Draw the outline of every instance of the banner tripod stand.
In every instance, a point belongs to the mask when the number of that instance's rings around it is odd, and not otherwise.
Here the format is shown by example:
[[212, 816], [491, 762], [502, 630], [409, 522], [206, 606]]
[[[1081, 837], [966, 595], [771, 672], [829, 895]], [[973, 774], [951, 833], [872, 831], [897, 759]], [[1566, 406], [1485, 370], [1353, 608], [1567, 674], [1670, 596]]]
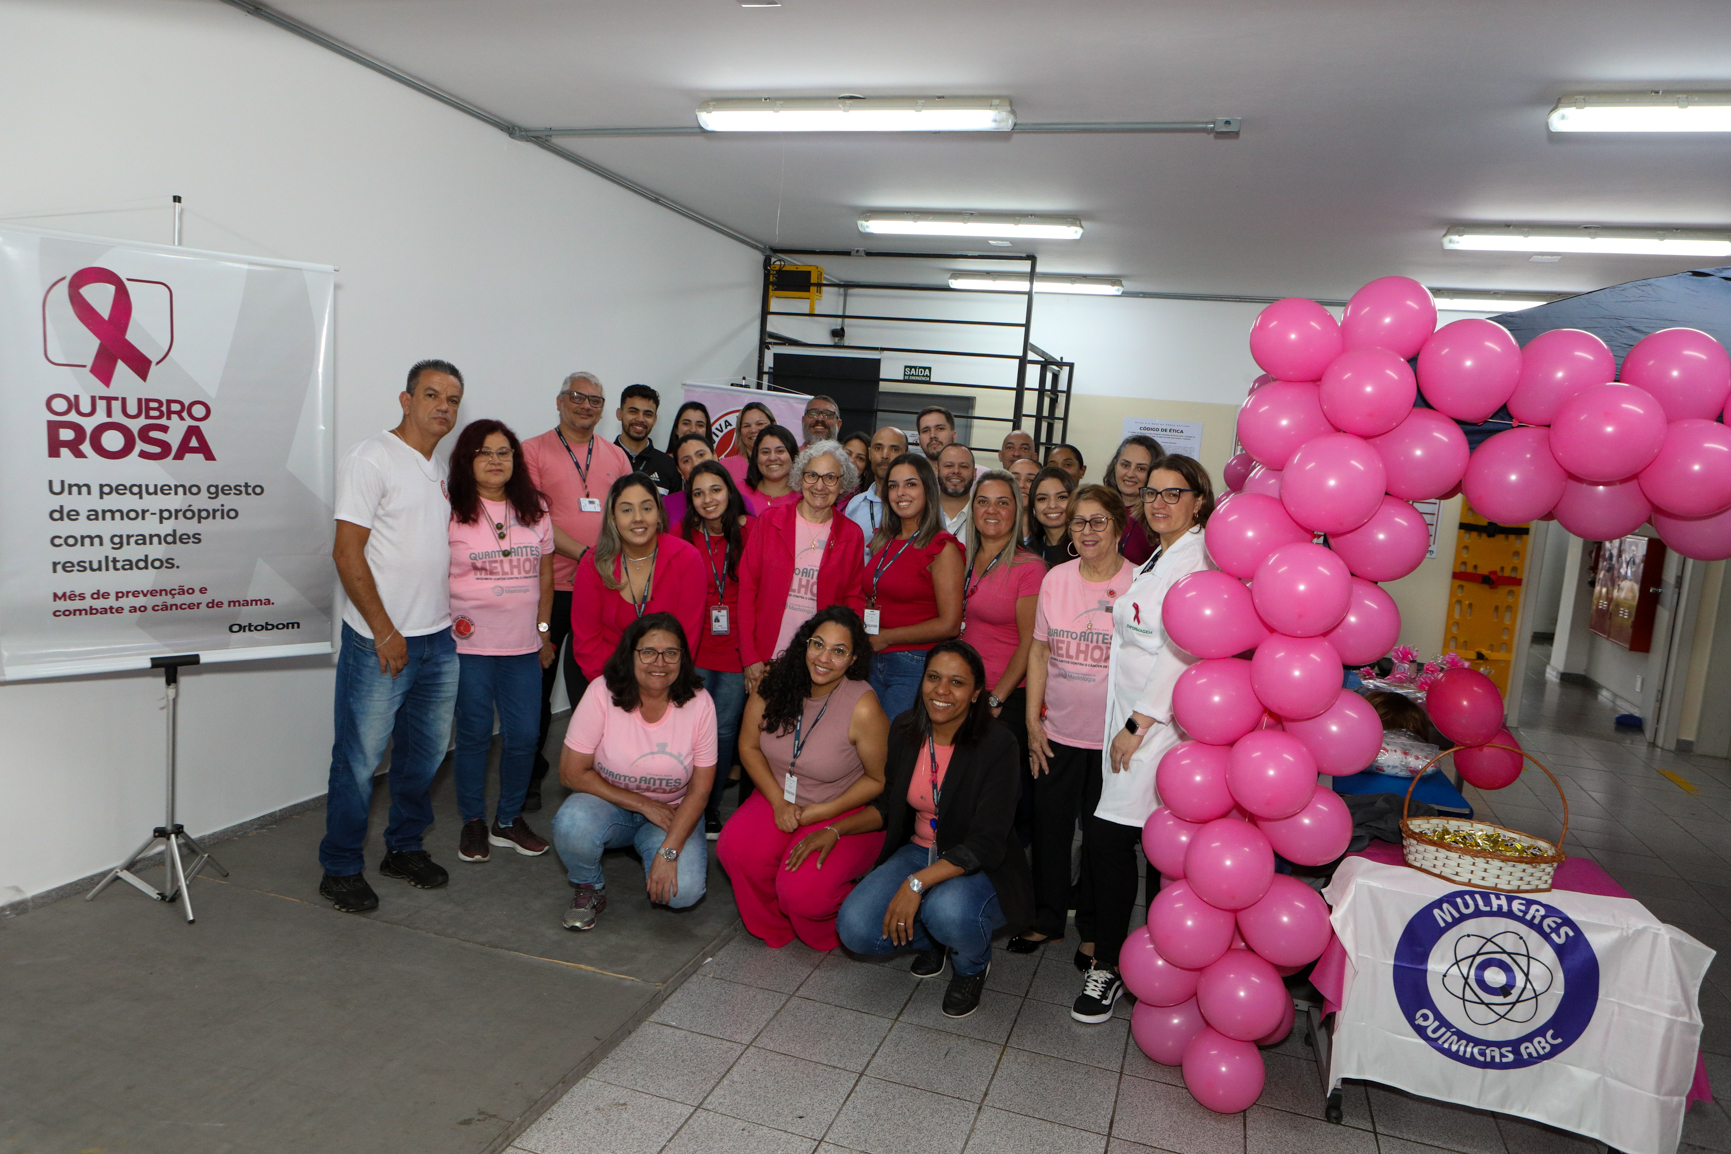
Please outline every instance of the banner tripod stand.
[[[188, 924], [195, 922], [188, 883], [207, 863], [223, 877], [229, 876], [228, 871], [197, 843], [176, 820], [177, 718], [178, 674], [179, 667], [199, 664], [198, 654], [152, 658], [151, 667], [163, 670], [166, 698], [167, 760], [166, 819], [128, 859], [109, 873], [86, 897], [86, 901], [93, 899], [117, 879], [125, 881], [148, 896], [165, 903], [181, 902]], [[132, 871], [139, 861], [153, 851], [159, 842], [163, 845], [164, 890], [157, 890]], [[183, 847], [195, 857], [190, 870], [183, 861]]]

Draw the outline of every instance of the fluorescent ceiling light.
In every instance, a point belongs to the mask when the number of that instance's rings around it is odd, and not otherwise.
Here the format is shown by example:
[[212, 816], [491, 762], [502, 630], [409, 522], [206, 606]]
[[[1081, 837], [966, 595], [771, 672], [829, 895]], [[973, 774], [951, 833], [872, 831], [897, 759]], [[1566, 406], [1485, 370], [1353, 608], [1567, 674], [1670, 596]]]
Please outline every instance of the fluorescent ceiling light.
[[1077, 217], [964, 212], [957, 213], [868, 212], [859, 216], [858, 227], [862, 233], [885, 235], [903, 235], [1022, 238], [1027, 239], [1078, 239], [1083, 231], [1082, 221]]
[[1431, 289], [1438, 310], [1495, 314], [1522, 311], [1560, 298], [1554, 295], [1519, 293], [1500, 293], [1485, 290]]
[[1548, 116], [1548, 128], [1554, 132], [1731, 132], [1731, 92], [1702, 93], [1648, 93], [1575, 95], [1561, 98]]
[[[1121, 295], [1123, 291], [1122, 280], [1110, 278], [1093, 278], [1050, 275], [1036, 275], [1033, 288], [1036, 293], [1059, 293], [1089, 295]], [[1012, 292], [1026, 292], [1028, 288], [1028, 277], [1016, 274], [952, 273], [947, 281], [952, 289]]]
[[838, 97], [785, 99], [777, 98], [708, 100], [697, 107], [697, 121], [703, 129], [715, 132], [886, 132], [1011, 131], [1016, 120], [1008, 97], [934, 97], [878, 98]]
[[1454, 226], [1443, 237], [1443, 247], [1454, 250], [1671, 256], [1682, 258], [1731, 256], [1731, 231], [1614, 228], [1591, 226]]

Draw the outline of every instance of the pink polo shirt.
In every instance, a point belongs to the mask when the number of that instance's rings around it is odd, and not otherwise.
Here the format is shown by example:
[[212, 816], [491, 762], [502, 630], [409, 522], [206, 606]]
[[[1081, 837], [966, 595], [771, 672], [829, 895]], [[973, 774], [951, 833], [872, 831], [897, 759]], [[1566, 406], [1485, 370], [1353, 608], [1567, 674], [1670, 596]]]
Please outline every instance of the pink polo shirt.
[[[606, 497], [614, 481], [632, 471], [628, 457], [616, 444], [595, 435], [585, 444], [571, 443], [569, 454], [557, 428], [521, 442], [523, 460], [534, 483], [546, 499], [555, 524], [570, 537], [591, 549], [598, 539]], [[570, 592], [578, 563], [559, 555], [555, 559], [555, 589]], [[581, 508], [584, 500], [593, 500], [590, 512]]]
[[1117, 597], [1128, 590], [1136, 568], [1125, 560], [1114, 577], [1101, 584], [1082, 580], [1079, 559], [1056, 566], [1046, 573], [1039, 592], [1033, 638], [1050, 646], [1045, 700], [1047, 733], [1051, 739], [1076, 748], [1102, 749], [1109, 690], [1108, 668], [1113, 627], [1112, 607]]

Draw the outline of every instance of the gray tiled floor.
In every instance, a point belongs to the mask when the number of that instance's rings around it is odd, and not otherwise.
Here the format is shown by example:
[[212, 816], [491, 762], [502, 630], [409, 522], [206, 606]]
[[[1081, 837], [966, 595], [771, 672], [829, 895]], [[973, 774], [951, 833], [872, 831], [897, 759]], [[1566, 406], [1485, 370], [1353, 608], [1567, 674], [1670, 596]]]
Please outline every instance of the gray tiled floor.
[[[1080, 981], [1069, 962], [1073, 941], [1030, 958], [998, 954], [980, 1011], [958, 1022], [940, 1015], [943, 980], [920, 982], [907, 973], [905, 958], [873, 963], [792, 945], [775, 952], [742, 934], [517, 1142], [517, 1154], [627, 1154], [633, 1152], [937, 1154], [1161, 1154], [1584, 1154], [1604, 1147], [1521, 1120], [1434, 1102], [1382, 1087], [1348, 1084], [1342, 1125], [1324, 1122], [1313, 1055], [1298, 1033], [1267, 1053], [1268, 1081], [1258, 1104], [1240, 1116], [1215, 1115], [1192, 1100], [1178, 1071], [1148, 1061], [1129, 1038], [1127, 1012], [1101, 1027], [1081, 1027], [1067, 1016]], [[1569, 853], [1594, 859], [1655, 912], [1721, 951], [1731, 947], [1731, 762], [1659, 751], [1611, 724], [1612, 709], [1585, 690], [1535, 678], [1528, 685], [1528, 723], [1517, 736], [1562, 779], [1570, 804]], [[1465, 791], [1482, 817], [1536, 833], [1556, 833], [1562, 810], [1555, 791], [1541, 775], [1531, 773], [1498, 794]], [[1731, 1088], [1731, 977], [1717, 965], [1703, 989], [1704, 1049], [1715, 1083]], [[1731, 1121], [1718, 1104], [1697, 1105], [1687, 1118], [1683, 1151], [1731, 1151]], [[1675, 773], [1696, 790], [1692, 794], [1659, 771]]]

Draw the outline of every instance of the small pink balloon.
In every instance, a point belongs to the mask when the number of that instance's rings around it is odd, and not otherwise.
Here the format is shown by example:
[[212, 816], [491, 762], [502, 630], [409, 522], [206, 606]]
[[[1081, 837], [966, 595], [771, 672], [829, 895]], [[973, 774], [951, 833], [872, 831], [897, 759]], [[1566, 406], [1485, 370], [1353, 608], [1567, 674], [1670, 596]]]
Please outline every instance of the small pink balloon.
[[1355, 774], [1369, 767], [1375, 760], [1381, 748], [1383, 733], [1382, 723], [1374, 708], [1359, 694], [1343, 688], [1330, 708], [1314, 718], [1290, 721], [1285, 732], [1301, 741], [1315, 760], [1317, 772], [1335, 777]]
[[1313, 533], [1299, 526], [1286, 511], [1279, 499], [1259, 494], [1240, 493], [1219, 507], [1210, 518], [1205, 531], [1205, 542], [1208, 553], [1221, 570], [1243, 580], [1249, 580], [1265, 557], [1284, 544], [1312, 541]]
[[1565, 484], [1563, 493], [1554, 510], [1556, 520], [1571, 534], [1589, 541], [1615, 540], [1632, 533], [1648, 520], [1653, 510], [1636, 478], [1603, 484], [1583, 481], [1572, 477]]
[[1375, 513], [1386, 490], [1386, 471], [1379, 453], [1364, 439], [1345, 433], [1333, 433], [1310, 440], [1292, 455], [1282, 476], [1281, 502], [1297, 524], [1317, 532], [1332, 534], [1349, 531], [1365, 523]]
[[1685, 556], [1699, 560], [1722, 560], [1731, 558], [1731, 510], [1703, 518], [1679, 518], [1663, 512], [1655, 512], [1651, 521], [1663, 542]]
[[1209, 904], [1193, 891], [1190, 881], [1186, 879], [1161, 890], [1150, 905], [1148, 925], [1153, 942], [1163, 958], [1184, 969], [1200, 970], [1218, 959], [1229, 947], [1236, 925], [1233, 913]]
[[1498, 790], [1511, 784], [1520, 776], [1525, 760], [1518, 752], [1492, 747], [1507, 746], [1517, 750], [1521, 747], [1507, 730], [1503, 728], [1484, 746], [1459, 750], [1453, 755], [1455, 766], [1463, 780], [1482, 790]]
[[1456, 746], [1473, 746], [1485, 744], [1503, 727], [1504, 703], [1502, 695], [1491, 678], [1473, 669], [1452, 669], [1444, 672], [1427, 690], [1425, 707], [1433, 725]]
[[[1283, 1015], [1280, 1023], [1273, 1031], [1256, 1041], [1258, 1048], [1267, 1048], [1280, 1045], [1290, 1035], [1295, 1021], [1295, 1007], [1290, 997], [1285, 1003]], [[1275, 968], [1284, 977], [1296, 972], [1303, 967]]]
[[1252, 661], [1236, 658], [1198, 660], [1180, 675], [1173, 689], [1173, 708], [1175, 720], [1188, 737], [1213, 745], [1229, 745], [1256, 727], [1263, 717], [1264, 705], [1252, 687]]
[[1351, 577], [1345, 562], [1328, 548], [1308, 542], [1298, 542], [1275, 549], [1257, 568], [1250, 591], [1257, 614], [1270, 629], [1293, 636], [1317, 636], [1335, 627], [1347, 613]]
[[1174, 1006], [1195, 997], [1200, 972], [1184, 970], [1172, 965], [1158, 954], [1146, 925], [1130, 930], [1120, 950], [1120, 973], [1126, 987], [1138, 1001], [1157, 1006]]
[[1641, 488], [1651, 504], [1676, 517], [1706, 517], [1731, 508], [1731, 429], [1717, 421], [1701, 419], [1684, 419], [1669, 424], [1659, 455], [1638, 475]]
[[1719, 415], [1731, 394], [1731, 357], [1720, 343], [1710, 335], [1694, 328], [1676, 327], [1654, 332], [1637, 343], [1624, 358], [1619, 380], [1646, 390], [1661, 404], [1669, 422], [1692, 418], [1711, 419]]
[[1223, 1114], [1240, 1113], [1254, 1104], [1262, 1091], [1266, 1077], [1265, 1063], [1255, 1043], [1231, 1039], [1210, 1028], [1203, 1028], [1186, 1046], [1182, 1060], [1185, 1084], [1196, 1101], [1212, 1111]]
[[1337, 654], [1329, 643], [1321, 637], [1299, 638], [1273, 633], [1257, 649], [1250, 663], [1250, 683], [1257, 699], [1265, 706], [1287, 721], [1315, 717], [1334, 703], [1343, 682], [1343, 667]]
[[1399, 425], [1412, 410], [1417, 393], [1416, 379], [1405, 359], [1383, 348], [1367, 347], [1345, 352], [1328, 366], [1319, 383], [1319, 398], [1323, 412], [1333, 426], [1341, 431], [1368, 438], [1387, 433]]
[[1140, 999], [1132, 1010], [1131, 1033], [1139, 1048], [1149, 1059], [1167, 1066], [1181, 1066], [1186, 1046], [1196, 1035], [1207, 1028], [1195, 999], [1191, 998], [1166, 1008]]
[[[1185, 861], [1185, 879], [1196, 897], [1219, 910], [1237, 910], [1256, 901], [1266, 892], [1274, 870], [1273, 852], [1267, 839], [1252, 823], [1232, 816], [1206, 823], [1190, 842]], [[1279, 733], [1269, 737], [1285, 737]]]
[[1223, 470], [1222, 477], [1228, 491], [1236, 492], [1241, 490], [1250, 472], [1256, 463], [1253, 457], [1246, 451], [1240, 451], [1229, 460]]
[[1558, 464], [1580, 479], [1604, 482], [1634, 477], [1656, 459], [1667, 433], [1667, 418], [1661, 405], [1652, 395], [1633, 385], [1613, 383], [1587, 387], [1563, 405], [1551, 425], [1550, 448]]
[[1352, 295], [1344, 311], [1341, 326], [1343, 346], [1348, 351], [1373, 347], [1389, 350], [1403, 360], [1414, 358], [1435, 329], [1438, 317], [1434, 300], [1426, 286], [1408, 277], [1386, 276], [1369, 282]]
[[1385, 495], [1374, 515], [1359, 528], [1330, 536], [1330, 546], [1355, 576], [1372, 581], [1396, 580], [1413, 572], [1425, 559], [1430, 544], [1429, 527], [1420, 513], [1409, 502]]
[[1265, 306], [1253, 323], [1249, 337], [1250, 353], [1260, 368], [1282, 381], [1316, 381], [1327, 366], [1342, 350], [1339, 326], [1330, 313], [1314, 301], [1302, 298], [1287, 298]]
[[1280, 380], [1267, 385], [1251, 394], [1239, 408], [1236, 429], [1239, 441], [1255, 460], [1271, 469], [1282, 469], [1294, 451], [1306, 442], [1334, 430], [1321, 409], [1317, 384]]
[[1331, 790], [1318, 788], [1306, 808], [1291, 818], [1257, 822], [1258, 826], [1268, 838], [1276, 853], [1294, 864], [1309, 866], [1324, 866], [1344, 854], [1351, 840], [1353, 824], [1350, 811], [1338, 795]]
[[1549, 432], [1545, 428], [1519, 427], [1491, 436], [1472, 453], [1462, 484], [1462, 492], [1474, 510], [1491, 521], [1506, 525], [1524, 524], [1548, 514], [1560, 499], [1568, 474], [1551, 453]]
[[1446, 416], [1475, 425], [1486, 420], [1508, 401], [1518, 381], [1522, 363], [1521, 350], [1507, 330], [1492, 320], [1469, 318], [1447, 324], [1428, 338], [1418, 356], [1418, 382], [1427, 402]]
[[1282, 472], [1259, 464], [1251, 470], [1240, 491], [1278, 498], [1280, 493]]
[[1333, 936], [1328, 907], [1316, 890], [1288, 875], [1276, 875], [1267, 892], [1258, 902], [1237, 912], [1238, 925], [1246, 940], [1255, 952], [1275, 967], [1304, 965], [1319, 958]]
[[1271, 383], [1276, 379], [1270, 374], [1266, 373], [1262, 373], [1253, 380], [1248, 391], [1253, 391], [1267, 384]]
[[1162, 601], [1161, 618], [1169, 640], [1182, 650], [1195, 656], [1207, 658], [1229, 657], [1254, 648], [1268, 633], [1258, 618], [1250, 592], [1240, 580], [1221, 570], [1202, 570], [1187, 575], [1173, 584]]
[[1393, 430], [1369, 441], [1384, 461], [1387, 491], [1390, 495], [1406, 500], [1423, 500], [1441, 497], [1460, 482], [1467, 468], [1470, 452], [1465, 435], [1454, 421], [1434, 410], [1414, 408]]
[[1208, 745], [1197, 741], [1184, 741], [1174, 746], [1163, 755], [1156, 770], [1156, 793], [1160, 802], [1177, 817], [1187, 822], [1206, 823], [1228, 814], [1235, 803], [1227, 781], [1229, 747]]
[[1616, 379], [1616, 361], [1611, 351], [1598, 336], [1580, 329], [1565, 328], [1547, 331], [1530, 340], [1522, 350], [1522, 367], [1514, 392], [1508, 400], [1509, 415], [1522, 424], [1549, 425], [1563, 404], [1585, 388]]
[[1184, 860], [1189, 843], [1202, 824], [1182, 821], [1165, 805], [1155, 810], [1145, 822], [1142, 835], [1142, 844], [1146, 858], [1165, 878], [1182, 880]]
[[1199, 1008], [1210, 1027], [1228, 1037], [1252, 1043], [1271, 1032], [1280, 1022], [1282, 1001], [1290, 1005], [1291, 999], [1280, 977], [1268, 960], [1249, 950], [1230, 950], [1200, 973], [1196, 994]]
[[1225, 781], [1232, 799], [1254, 817], [1283, 818], [1295, 814], [1307, 804], [1317, 784], [1317, 764], [1310, 750], [1297, 736], [1285, 731], [1255, 731], [1240, 739], [1230, 748], [1225, 771]]
[[1375, 583], [1356, 576], [1351, 581], [1351, 593], [1347, 615], [1335, 628], [1325, 635], [1344, 665], [1353, 666], [1368, 664], [1385, 656], [1398, 640], [1401, 626], [1400, 613], [1392, 597]]

